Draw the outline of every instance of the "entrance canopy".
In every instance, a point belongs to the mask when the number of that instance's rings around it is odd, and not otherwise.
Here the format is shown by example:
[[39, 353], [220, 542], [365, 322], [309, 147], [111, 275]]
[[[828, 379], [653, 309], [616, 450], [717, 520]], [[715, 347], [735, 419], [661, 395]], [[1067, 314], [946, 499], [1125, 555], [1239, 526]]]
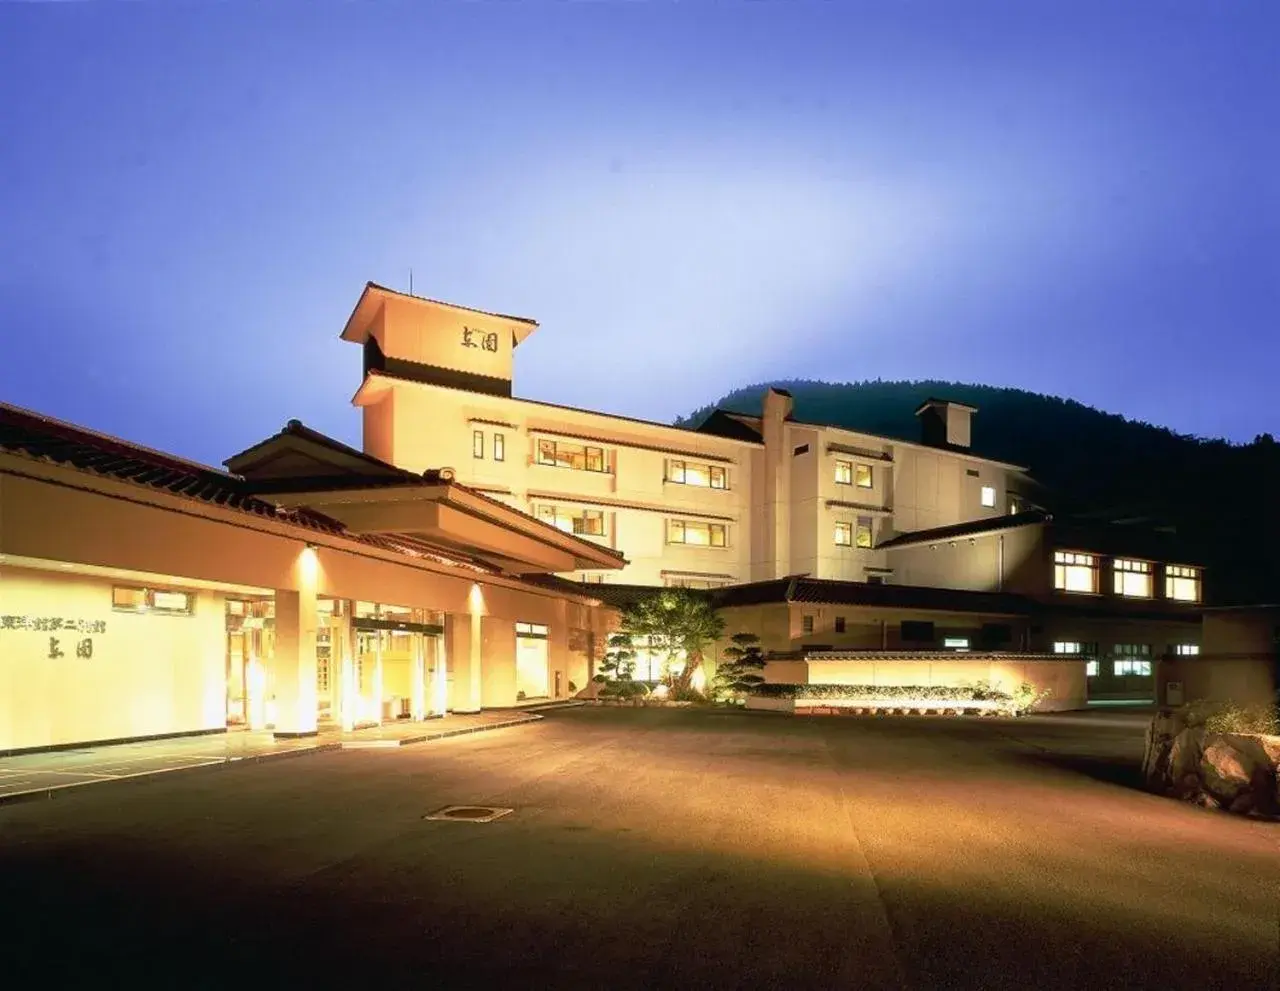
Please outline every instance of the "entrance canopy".
[[285, 509], [308, 509], [340, 522], [350, 533], [378, 535], [409, 553], [443, 554], [483, 565], [509, 575], [518, 575], [621, 568], [627, 563], [621, 554], [572, 535], [453, 481], [451, 473], [430, 470], [420, 475], [379, 460], [292, 420], [281, 432], [223, 462], [228, 469], [247, 480], [258, 497]]

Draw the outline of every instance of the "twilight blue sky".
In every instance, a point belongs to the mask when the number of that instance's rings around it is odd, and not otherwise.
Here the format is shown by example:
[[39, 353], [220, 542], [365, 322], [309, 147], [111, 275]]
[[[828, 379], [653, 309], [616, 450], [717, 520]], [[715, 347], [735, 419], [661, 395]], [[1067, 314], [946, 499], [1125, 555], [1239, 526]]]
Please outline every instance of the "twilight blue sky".
[[543, 326], [517, 353], [517, 394], [666, 421], [745, 383], [771, 378], [946, 378], [1046, 391], [1188, 432], [1244, 439], [1280, 428], [1274, 397], [1280, 345], [1280, 3], [961, 0], [800, 3], [531, 3], [0, 3], [0, 398], [213, 463], [297, 417], [356, 444], [360, 352], [336, 337], [366, 279], [405, 289], [410, 266], [418, 293], [536, 318]]

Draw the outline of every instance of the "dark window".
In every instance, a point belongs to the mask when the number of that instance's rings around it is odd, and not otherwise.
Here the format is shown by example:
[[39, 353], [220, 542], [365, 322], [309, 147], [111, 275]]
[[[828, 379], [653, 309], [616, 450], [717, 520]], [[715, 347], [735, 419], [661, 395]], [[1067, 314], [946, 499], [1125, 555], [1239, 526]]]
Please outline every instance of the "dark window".
[[807, 444], [796, 446], [794, 450], [794, 455], [797, 456], [807, 453], [809, 450], [809, 445]]
[[872, 575], [867, 577], [867, 584], [882, 585], [885, 583], [884, 576], [880, 575]]
[[834, 621], [834, 629], [836, 633], [844, 633], [846, 628], [846, 621], [844, 616], [837, 616]]
[[814, 631], [814, 617], [811, 615], [804, 615], [802, 618], [802, 630], [804, 634], [812, 634]]
[[1010, 643], [1013, 638], [1011, 625], [1003, 624], [984, 624], [980, 632], [979, 641], [986, 648], [993, 649]]
[[980, 477], [980, 471], [972, 469], [968, 469], [966, 472], [967, 476], [972, 477]]
[[905, 642], [923, 643], [935, 641], [934, 623], [926, 621], [902, 621], [900, 629], [901, 639]]

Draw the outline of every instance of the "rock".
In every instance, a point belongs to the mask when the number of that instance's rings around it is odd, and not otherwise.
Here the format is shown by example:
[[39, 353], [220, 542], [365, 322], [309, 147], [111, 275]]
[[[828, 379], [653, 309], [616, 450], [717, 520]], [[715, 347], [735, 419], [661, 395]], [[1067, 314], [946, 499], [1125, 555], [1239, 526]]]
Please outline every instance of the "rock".
[[1153, 717], [1146, 730], [1143, 766], [1143, 777], [1148, 787], [1157, 791], [1166, 791], [1171, 783], [1168, 773], [1169, 755], [1173, 740], [1184, 728], [1182, 714], [1174, 710], [1162, 709]]
[[1253, 781], [1256, 764], [1246, 752], [1236, 748], [1227, 737], [1214, 737], [1206, 743], [1200, 763], [1200, 775], [1206, 791], [1228, 807], [1238, 796], [1249, 791]]
[[1166, 780], [1173, 781], [1180, 781], [1188, 775], [1198, 775], [1203, 746], [1204, 732], [1200, 727], [1183, 729], [1174, 739], [1169, 750]]
[[1255, 809], [1255, 801], [1254, 796], [1251, 792], [1247, 791], [1240, 795], [1226, 807], [1230, 813], [1242, 815], [1246, 815]]

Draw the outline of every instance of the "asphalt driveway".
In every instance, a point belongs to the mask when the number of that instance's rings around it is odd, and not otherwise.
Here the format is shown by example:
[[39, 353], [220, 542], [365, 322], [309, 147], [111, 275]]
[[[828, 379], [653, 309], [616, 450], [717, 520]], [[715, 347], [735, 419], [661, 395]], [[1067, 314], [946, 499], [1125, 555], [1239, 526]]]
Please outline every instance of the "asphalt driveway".
[[[1, 963], [14, 986], [225, 987], [229, 982], [286, 986], [541, 987], [1280, 988], [1280, 825], [1233, 819], [1144, 794], [1134, 788], [1142, 720], [1112, 712], [1020, 720], [797, 718], [764, 714], [584, 708], [554, 712], [527, 726], [396, 750], [340, 752], [118, 782], [37, 803], [0, 807]], [[421, 816], [449, 804], [486, 804], [515, 809], [493, 823], [425, 821]]]

